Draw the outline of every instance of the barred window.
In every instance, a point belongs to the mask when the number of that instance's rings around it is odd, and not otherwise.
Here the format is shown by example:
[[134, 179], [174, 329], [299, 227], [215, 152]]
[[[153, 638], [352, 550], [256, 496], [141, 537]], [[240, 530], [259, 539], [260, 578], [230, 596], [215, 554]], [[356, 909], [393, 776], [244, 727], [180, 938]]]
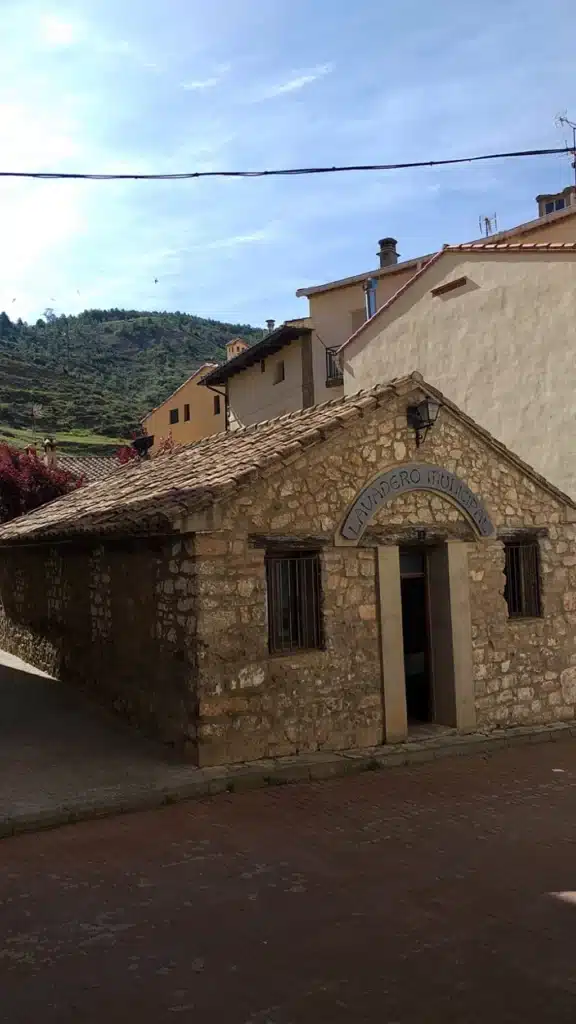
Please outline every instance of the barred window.
[[341, 384], [343, 381], [343, 373], [337, 359], [338, 347], [326, 348], [326, 384]]
[[508, 606], [509, 617], [514, 618], [540, 617], [542, 613], [540, 578], [540, 566], [539, 547], [536, 538], [524, 541], [515, 541], [505, 542], [505, 574], [506, 580], [504, 596]]
[[321, 612], [321, 575], [319, 554], [307, 551], [281, 552], [266, 555], [266, 574], [267, 584], [269, 649], [272, 654], [307, 649], [322, 649], [323, 643]]

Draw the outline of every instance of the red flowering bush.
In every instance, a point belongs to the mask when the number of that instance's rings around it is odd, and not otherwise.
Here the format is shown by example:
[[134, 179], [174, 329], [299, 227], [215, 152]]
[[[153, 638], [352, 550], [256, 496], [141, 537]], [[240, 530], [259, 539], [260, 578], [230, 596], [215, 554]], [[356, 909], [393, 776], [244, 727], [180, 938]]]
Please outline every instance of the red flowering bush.
[[[155, 450], [150, 457], [154, 459], [166, 454], [173, 452], [178, 446], [170, 433], [167, 437], [161, 437], [158, 442]], [[116, 457], [120, 463], [124, 465], [140, 457], [135, 447], [131, 446], [124, 446], [116, 451]]]
[[123, 446], [116, 451], [116, 457], [121, 464], [124, 465], [139, 457], [135, 448], [128, 446]]
[[85, 481], [62, 469], [48, 466], [40, 459], [33, 447], [22, 451], [0, 443], [0, 523], [6, 522], [36, 508], [81, 486]]

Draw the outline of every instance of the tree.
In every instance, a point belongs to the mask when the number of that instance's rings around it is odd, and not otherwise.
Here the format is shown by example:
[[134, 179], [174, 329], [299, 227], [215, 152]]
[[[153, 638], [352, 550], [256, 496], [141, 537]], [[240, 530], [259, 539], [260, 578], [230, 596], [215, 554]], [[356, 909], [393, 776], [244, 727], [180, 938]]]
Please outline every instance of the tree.
[[0, 445], [0, 523], [4, 523], [74, 490], [83, 484], [83, 479], [57, 467], [48, 466], [40, 459], [33, 447], [23, 451], [4, 445]]

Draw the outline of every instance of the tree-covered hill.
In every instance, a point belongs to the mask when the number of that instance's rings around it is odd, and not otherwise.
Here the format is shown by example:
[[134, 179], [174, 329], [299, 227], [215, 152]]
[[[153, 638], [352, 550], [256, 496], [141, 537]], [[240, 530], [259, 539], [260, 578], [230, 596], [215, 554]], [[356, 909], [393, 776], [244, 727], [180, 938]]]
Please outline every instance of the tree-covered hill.
[[180, 313], [165, 313], [113, 309], [86, 311], [77, 316], [55, 316], [50, 310], [34, 325], [11, 321], [7, 313], [0, 313], [0, 438], [21, 446], [49, 433], [56, 436], [62, 449], [101, 452], [117, 446], [119, 440], [130, 436], [144, 414], [162, 401], [204, 361], [225, 359], [224, 345], [233, 337], [241, 336], [250, 342], [258, 340], [263, 332], [246, 325], [222, 323]]

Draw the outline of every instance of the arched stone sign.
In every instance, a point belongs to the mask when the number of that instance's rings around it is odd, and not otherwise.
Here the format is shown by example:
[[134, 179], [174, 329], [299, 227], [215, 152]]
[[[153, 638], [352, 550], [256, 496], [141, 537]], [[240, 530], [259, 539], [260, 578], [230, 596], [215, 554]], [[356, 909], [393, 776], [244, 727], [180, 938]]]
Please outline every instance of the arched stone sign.
[[358, 540], [378, 508], [386, 504], [398, 495], [412, 491], [422, 490], [435, 492], [447, 498], [466, 515], [480, 536], [489, 537], [495, 532], [493, 524], [482, 501], [453, 473], [441, 467], [425, 464], [410, 463], [402, 466], [396, 467], [380, 475], [362, 490], [349, 510], [341, 528], [341, 535], [348, 540]]

